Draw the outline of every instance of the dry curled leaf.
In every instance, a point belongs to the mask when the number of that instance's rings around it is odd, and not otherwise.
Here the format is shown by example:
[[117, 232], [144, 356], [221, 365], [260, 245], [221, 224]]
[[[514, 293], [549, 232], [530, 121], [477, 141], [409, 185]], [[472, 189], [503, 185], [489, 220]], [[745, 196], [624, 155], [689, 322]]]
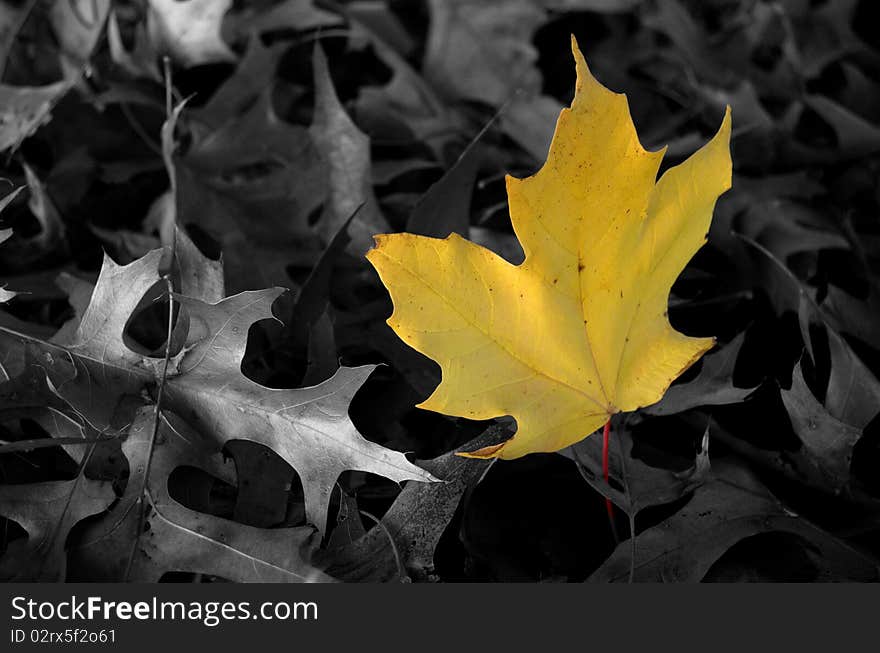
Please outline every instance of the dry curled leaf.
[[783, 532], [797, 536], [811, 555], [823, 559], [824, 580], [847, 581], [877, 581], [878, 568], [874, 560], [845, 542], [831, 535], [790, 511], [746, 469], [727, 464], [717, 466], [710, 481], [698, 488], [689, 502], [679, 511], [663, 522], [638, 534], [633, 564], [631, 542], [622, 542], [604, 564], [591, 575], [588, 582], [626, 582], [630, 577], [637, 582], [699, 582], [721, 556], [739, 542], [758, 534]]
[[387, 228], [387, 222], [382, 214], [372, 187], [370, 140], [354, 123], [345, 111], [336, 93], [323, 50], [318, 45], [313, 54], [313, 68], [316, 98], [314, 118], [309, 130], [311, 138], [328, 167], [328, 198], [317, 227], [325, 241], [329, 243], [342, 226], [357, 209], [361, 207], [350, 228], [351, 240], [350, 251], [362, 253], [368, 248], [370, 236]]
[[[189, 318], [181, 352], [174, 358], [165, 382], [165, 400], [168, 408], [185, 417], [196, 430], [212, 436], [218, 450], [228, 441], [241, 438], [269, 446], [298, 471], [304, 487], [306, 514], [309, 521], [323, 531], [331, 492], [343, 470], [357, 469], [382, 475], [393, 480], [436, 480], [428, 473], [409, 462], [403, 454], [372, 443], [360, 435], [348, 416], [348, 407], [354, 395], [376, 366], [342, 367], [329, 380], [311, 387], [287, 390], [269, 389], [249, 379], [240, 370], [250, 327], [259, 320], [272, 318], [271, 305], [284, 289], [278, 288], [240, 293], [213, 303], [181, 295], [174, 296]], [[150, 358], [128, 346], [123, 336], [127, 322], [145, 294], [160, 278], [158, 271], [163, 250], [155, 250], [128, 265], [120, 267], [107, 256], [89, 304], [76, 331], [64, 342], [49, 343], [3, 330], [4, 339], [14, 347], [32, 347], [58, 392], [99, 431], [111, 431], [120, 418], [117, 411], [121, 398], [153, 391], [162, 373], [161, 360]]]
[[222, 38], [220, 33], [223, 17], [232, 5], [232, 0], [149, 0], [149, 13], [148, 30], [156, 51], [165, 52], [185, 66], [191, 66], [236, 60], [236, 56]]
[[661, 401], [645, 411], [653, 415], [670, 415], [701, 406], [734, 404], [744, 401], [756, 388], [740, 388], [733, 385], [732, 380], [734, 369], [746, 334], [740, 333], [724, 347], [706, 356], [699, 374], [691, 382], [672, 386]]
[[71, 80], [63, 80], [48, 85], [32, 87], [18, 87], [0, 84], [0, 141], [0, 152], [9, 148], [16, 148], [42, 125], [50, 119], [50, 113], [55, 105], [73, 85]]
[[0, 571], [0, 578], [7, 580], [53, 582], [64, 581], [66, 572], [66, 542], [71, 529], [84, 518], [102, 512], [111, 504], [114, 498], [110, 483], [92, 480], [80, 475], [73, 480], [48, 482], [22, 485], [5, 485], [0, 488], [0, 515], [19, 523], [29, 534], [24, 541], [16, 540], [5, 553]]
[[803, 446], [801, 470], [804, 475], [813, 480], [816, 485], [838, 492], [851, 481], [850, 469], [854, 448], [862, 435], [862, 431], [835, 418], [816, 398], [806, 383], [800, 361], [793, 370], [791, 388], [779, 390], [794, 431]]
[[[90, 577], [109, 580], [130, 580], [134, 582], [157, 582], [166, 572], [204, 573], [240, 582], [304, 582], [330, 579], [307, 562], [319, 542], [314, 529], [305, 527], [264, 530], [227, 520], [183, 506], [170, 495], [168, 488], [169, 477], [176, 467], [188, 466], [204, 470], [221, 479], [234, 482], [233, 464], [213, 448], [209, 439], [189, 430], [176, 418], [161, 418], [152, 456], [149, 484], [144, 483], [156, 413], [154, 406], [140, 408], [122, 446], [129, 463], [130, 471], [124, 495], [110, 512], [84, 532], [81, 544], [74, 552], [79, 567], [90, 570]], [[141, 500], [148, 506], [145, 522], [149, 527], [138, 536]]]

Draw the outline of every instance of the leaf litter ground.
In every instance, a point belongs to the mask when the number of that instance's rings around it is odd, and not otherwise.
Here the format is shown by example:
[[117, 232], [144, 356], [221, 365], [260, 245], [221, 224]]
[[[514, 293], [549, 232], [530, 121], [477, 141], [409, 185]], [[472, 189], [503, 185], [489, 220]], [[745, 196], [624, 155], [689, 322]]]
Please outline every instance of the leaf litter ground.
[[[877, 416], [880, 411], [876, 157], [880, 147], [880, 65], [873, 2], [728, 2], [351, 2], [332, 10], [308, 1], [72, 2], [4, 8], [1, 146], [12, 191], [3, 204], [0, 258], [3, 386], [0, 390], [0, 514], [4, 518], [0, 568], [4, 577], [49, 580], [492, 580], [875, 580], [880, 549]], [[717, 338], [719, 344], [675, 382], [661, 402], [613, 420], [609, 482], [602, 479], [601, 440], [594, 435], [565, 450], [488, 463], [452, 455], [510, 441], [515, 427], [509, 417], [475, 420], [416, 409], [440, 383], [440, 367], [403, 343], [386, 324], [391, 300], [364, 255], [375, 233], [458, 234], [519, 265], [524, 254], [513, 232], [502, 178], [530, 176], [544, 162], [559, 109], [571, 102], [575, 83], [568, 39], [573, 33], [601, 84], [626, 94], [642, 142], [650, 152], [668, 144], [661, 174], [707, 142], [731, 106], [732, 189], [718, 200], [707, 242], [672, 285], [668, 320], [678, 333]], [[357, 464], [319, 435], [329, 425], [374, 462]], [[197, 16], [196, 30], [175, 30], [175, 11]], [[605, 497], [615, 503], [613, 529], [604, 510]], [[625, 275], [635, 262], [614, 254]], [[177, 294], [169, 303], [165, 276]]]

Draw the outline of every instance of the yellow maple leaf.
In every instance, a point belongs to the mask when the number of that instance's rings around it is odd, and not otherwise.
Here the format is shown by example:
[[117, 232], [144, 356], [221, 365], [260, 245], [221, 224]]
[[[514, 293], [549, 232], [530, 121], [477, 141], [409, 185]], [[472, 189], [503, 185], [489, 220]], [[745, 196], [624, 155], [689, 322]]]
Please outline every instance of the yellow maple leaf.
[[506, 178], [512, 225], [527, 257], [521, 265], [512, 265], [492, 252], [454, 234], [443, 240], [407, 234], [379, 235], [368, 257], [391, 294], [395, 310], [387, 322], [405, 343], [440, 363], [443, 381], [419, 408], [480, 420], [511, 414], [519, 425], [515, 436], [502, 444], [471, 452], [472, 457], [513, 459], [530, 453], [556, 451], [589, 436], [617, 412], [633, 410], [659, 401], [672, 381], [715, 344], [713, 338], [693, 338], [673, 330], [667, 318], [668, 291], [684, 267], [706, 240], [715, 201], [731, 184], [729, 108], [716, 137], [685, 161], [656, 178], [665, 149], [650, 153], [640, 145], [625, 96], [609, 91], [592, 76], [573, 38], [571, 42], [578, 72], [574, 102], [560, 114], [546, 163], [538, 173], [526, 179]]

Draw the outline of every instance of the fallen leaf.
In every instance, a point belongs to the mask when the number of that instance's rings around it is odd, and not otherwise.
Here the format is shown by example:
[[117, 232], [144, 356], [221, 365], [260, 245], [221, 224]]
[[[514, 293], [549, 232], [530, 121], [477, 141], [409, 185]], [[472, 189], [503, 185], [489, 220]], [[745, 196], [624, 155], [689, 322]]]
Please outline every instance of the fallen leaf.
[[[0, 201], [0, 212], [2, 212], [18, 195], [24, 188], [23, 185], [5, 196]], [[17, 295], [18, 293], [6, 290], [5, 286], [0, 286], [0, 304], [7, 302]], [[0, 245], [13, 236], [13, 229], [0, 229]]]
[[[361, 437], [348, 417], [348, 406], [356, 391], [376, 367], [340, 368], [332, 378], [316, 386], [292, 390], [274, 390], [253, 382], [240, 371], [250, 326], [261, 319], [272, 319], [271, 304], [284, 290], [277, 288], [241, 293], [212, 304], [177, 294], [174, 299], [188, 314], [189, 328], [182, 351], [176, 356], [164, 387], [168, 408], [187, 417], [194, 429], [212, 435], [219, 449], [230, 439], [250, 440], [272, 448], [299, 473], [304, 487], [307, 519], [323, 531], [326, 522], [329, 497], [341, 473], [352, 468], [376, 473], [397, 481], [411, 479], [434, 481], [433, 476], [410, 463], [403, 454], [381, 447]], [[124, 395], [137, 396], [156, 383], [162, 367], [160, 360], [148, 358], [128, 347], [123, 337], [126, 324], [146, 292], [160, 280], [158, 269], [163, 251], [159, 249], [124, 267], [106, 257], [89, 305], [74, 335], [64, 343], [49, 343], [6, 331], [0, 332], [15, 347], [33, 348], [58, 392], [99, 431], [112, 431], [117, 407]]]
[[342, 17], [315, 6], [315, 0], [285, 0], [270, 7], [256, 11], [250, 15], [246, 13], [239, 18], [236, 27], [238, 34], [247, 35], [255, 31], [259, 33], [268, 33], [281, 30], [306, 30], [337, 25], [343, 22]]
[[345, 16], [351, 20], [356, 21], [363, 25], [402, 56], [411, 56], [416, 48], [415, 40], [408, 30], [395, 7], [381, 1], [369, 0], [356, 0], [345, 7]]
[[38, 4], [33, 0], [21, 4], [3, 3], [0, 7], [0, 70], [5, 69], [9, 53], [15, 42], [16, 37], [36, 4]]
[[205, 470], [217, 477], [232, 481], [236, 476], [211, 441], [192, 431], [184, 432], [164, 418], [160, 423], [150, 466], [150, 480], [143, 499], [149, 505], [146, 521], [150, 528], [137, 539], [142, 491], [155, 417], [155, 407], [140, 408], [122, 448], [129, 461], [130, 473], [124, 494], [114, 509], [84, 533], [79, 546], [74, 552], [79, 567], [90, 572], [89, 578], [116, 582], [124, 578], [132, 551], [136, 547], [128, 577], [132, 582], [158, 582], [165, 573], [173, 571], [210, 574], [238, 582], [314, 582], [331, 580], [306, 562], [318, 544], [314, 529], [307, 527], [266, 530], [244, 525], [186, 508], [169, 495], [167, 485], [170, 474], [176, 467], [189, 466]]
[[433, 170], [441, 166], [436, 162], [423, 159], [411, 158], [405, 159], [390, 159], [374, 161], [372, 168], [372, 180], [374, 185], [384, 185], [407, 173], [418, 171]]
[[560, 109], [560, 103], [553, 98], [545, 96], [525, 97], [515, 96], [513, 101], [506, 108], [500, 119], [500, 123], [506, 134], [510, 137], [538, 161], [551, 144], [553, 135], [548, 126], [552, 124], [553, 118], [557, 116]]
[[795, 433], [802, 443], [805, 450], [806, 464], [813, 469], [814, 484], [839, 492], [849, 483], [851, 474], [850, 469], [854, 448], [862, 435], [862, 430], [846, 424], [835, 418], [815, 397], [805, 382], [800, 362], [795, 366], [792, 376], [792, 384], [790, 389], [780, 389], [781, 396]]
[[235, 463], [237, 482], [237, 491], [233, 517], [234, 521], [251, 526], [263, 528], [278, 527], [287, 517], [288, 500], [295, 475], [290, 466], [265, 447], [242, 441], [232, 441], [226, 444], [226, 449]]
[[315, 145], [321, 153], [329, 169], [329, 189], [327, 201], [318, 223], [318, 229], [325, 242], [329, 243], [344, 223], [361, 206], [350, 228], [351, 242], [351, 252], [361, 254], [369, 248], [371, 235], [387, 230], [388, 225], [381, 212], [372, 187], [372, 178], [369, 139], [352, 121], [343, 108], [336, 94], [323, 50], [317, 44], [313, 57], [313, 71], [315, 82], [315, 101], [314, 116], [309, 132]]
[[[173, 129], [163, 129], [163, 146], [169, 178], [173, 180], [174, 209], [167, 222], [197, 226], [222, 244], [228, 285], [233, 290], [264, 288], [272, 284], [291, 285], [287, 267], [298, 262], [297, 257], [308, 257], [308, 249], [319, 250], [321, 244], [308, 225], [309, 216], [325, 199], [327, 169], [306, 129], [286, 123], [278, 118], [273, 107], [271, 86], [265, 86], [244, 113], [225, 115], [236, 109], [223, 99], [225, 85], [219, 92], [218, 104], [209, 103], [206, 113], [196, 112], [197, 119], [220, 122], [218, 127], [201, 130], [186, 157], [174, 156]], [[280, 51], [271, 52], [253, 43], [241, 67], [254, 65], [254, 60], [272, 60]], [[240, 86], [234, 76], [227, 84]]]
[[[5, 286], [0, 287], [0, 304], [6, 303], [15, 297], [18, 293], [14, 291], [7, 290]], [[11, 230], [4, 230], [0, 232], [0, 243], [7, 239], [11, 234]], [[8, 234], [2, 233], [8, 231]]]
[[262, 230], [283, 231], [278, 227], [287, 224], [287, 230], [305, 232], [308, 214], [320, 206], [325, 197], [325, 176], [328, 170], [321, 160], [320, 154], [305, 128], [284, 123], [274, 111], [271, 88], [264, 88], [246, 112], [234, 116], [217, 129], [204, 134], [195, 142], [182, 160], [183, 164], [198, 172], [202, 179], [217, 190], [238, 197], [241, 201], [271, 199], [286, 200], [290, 206], [287, 210], [291, 215], [277, 218]]
[[551, 124], [561, 108], [558, 101], [541, 93], [541, 80], [536, 65], [538, 52], [531, 42], [533, 33], [546, 19], [546, 9], [534, 0], [508, 0], [488, 2], [477, 0], [433, 0], [429, 3], [431, 19], [423, 67], [424, 74], [446, 97], [487, 103], [497, 108], [510, 101], [501, 117], [501, 126], [508, 135], [536, 158], [543, 157], [552, 137]]
[[463, 121], [458, 113], [449, 109], [430, 85], [412, 67], [407, 60], [354, 17], [349, 15], [354, 32], [357, 36], [367, 40], [374, 48], [378, 57], [392, 70], [392, 78], [384, 85], [379, 87], [367, 85], [360, 89], [355, 105], [358, 118], [369, 133], [393, 142], [427, 145], [438, 159], [442, 159], [445, 147], [463, 127]]
[[340, 491], [340, 505], [336, 517], [336, 521], [327, 543], [327, 550], [331, 551], [344, 548], [361, 538], [366, 533], [355, 496]]
[[[723, 554], [740, 541], [760, 533], [785, 532], [798, 536], [816, 551], [824, 568], [825, 579], [848, 581], [877, 581], [879, 569], [872, 560], [849, 545], [826, 533], [788, 510], [745, 469], [725, 464], [716, 466], [713, 479], [698, 489], [691, 500], [675, 515], [637, 535], [633, 581], [639, 582], [699, 582], [710, 568]], [[607, 561], [589, 577], [588, 582], [626, 582], [630, 575], [631, 541], [621, 543]]]
[[829, 283], [822, 308], [830, 323], [838, 332], [847, 333], [869, 345], [875, 349], [880, 351], [880, 331], [875, 326], [876, 315], [880, 315], [880, 290], [872, 283], [867, 297], [863, 299], [857, 298], [834, 285]]
[[220, 33], [223, 17], [232, 5], [232, 0], [149, 0], [148, 31], [156, 52], [168, 54], [184, 66], [193, 66], [221, 62], [235, 61], [237, 57], [223, 40]]
[[[246, 327], [256, 319], [271, 317], [270, 305], [280, 292], [274, 290], [252, 293], [242, 293], [215, 305], [210, 305], [180, 297], [183, 307], [190, 312], [190, 320], [206, 329], [198, 340], [192, 331], [188, 343], [192, 348], [181, 362], [181, 379], [189, 378], [192, 389], [209, 388], [219, 383], [225, 390], [213, 397], [198, 389], [205, 402], [199, 416], [200, 427], [226, 440], [235, 438], [252, 440], [269, 446], [297, 470], [303, 483], [307, 518], [322, 531], [326, 522], [329, 496], [341, 473], [348, 469], [358, 469], [378, 474], [396, 481], [411, 480], [434, 481], [431, 475], [408, 462], [403, 455], [367, 441], [356, 430], [348, 417], [348, 406], [354, 394], [374, 369], [371, 365], [354, 368], [341, 368], [328, 380], [318, 385], [297, 390], [269, 390], [245, 378], [238, 370], [245, 343]], [[169, 401], [174, 402], [174, 384], [168, 385]], [[217, 348], [222, 342], [227, 348], [222, 351]]]
[[49, 11], [49, 18], [63, 54], [68, 59], [72, 67], [81, 66], [87, 63], [102, 34], [110, 7], [110, 0], [70, 0], [66, 2], [53, 3]]
[[706, 356], [703, 360], [703, 364], [697, 377], [686, 383], [671, 386], [661, 401], [647, 408], [645, 412], [652, 415], [670, 415], [701, 406], [734, 404], [744, 401], [756, 388], [740, 388], [733, 385], [732, 380], [734, 370], [745, 335], [743, 331], [722, 349]]
[[652, 466], [633, 456], [634, 442], [630, 430], [624, 426], [615, 430], [614, 437], [619, 442], [610, 449], [609, 464], [610, 477], [616, 481], [616, 485], [610, 484], [603, 479], [602, 442], [597, 438], [586, 438], [559, 453], [575, 462], [585, 480], [600, 494], [610, 500], [632, 518], [644, 508], [666, 504], [679, 500], [705, 482], [710, 473], [709, 446], [709, 428], [704, 433], [700, 450], [697, 454], [691, 467], [678, 471]]
[[272, 359], [271, 367], [275, 370], [281, 370], [299, 385], [313, 385], [330, 378], [339, 366], [339, 362], [333, 325], [329, 315], [331, 282], [335, 266], [344, 253], [350, 241], [348, 229], [355, 216], [356, 212], [341, 227], [310, 272], [291, 307], [281, 309], [286, 319], [285, 325], [272, 325], [266, 329], [270, 343], [263, 358]]
[[864, 429], [880, 413], [880, 381], [858, 356], [840, 335], [829, 329], [828, 336], [831, 358], [831, 370], [825, 397], [825, 406], [835, 418], [858, 429]]
[[158, 68], [157, 61], [158, 55], [148, 37], [144, 26], [141, 22], [135, 26], [133, 50], [129, 51], [124, 46], [116, 13], [111, 10], [107, 22], [107, 39], [112, 60], [121, 68], [134, 77], [143, 77], [158, 81], [162, 78]]
[[546, 165], [535, 176], [522, 180], [507, 178], [512, 223], [527, 257], [518, 267], [454, 234], [444, 241], [406, 234], [380, 236], [368, 256], [391, 294], [395, 309], [388, 323], [407, 344], [441, 364], [443, 381], [420, 408], [480, 420], [512, 414], [519, 425], [511, 441], [470, 454], [479, 457], [515, 458], [535, 451], [557, 451], [591, 434], [614, 414], [657, 403], [672, 381], [714, 344], [713, 338], [690, 338], [672, 329], [666, 316], [669, 289], [684, 266], [704, 242], [716, 198], [730, 186], [731, 171], [729, 151], [730, 118], [727, 114], [717, 135], [700, 151], [656, 180], [663, 152], [646, 152], [639, 143], [624, 97], [606, 90], [591, 75], [575, 43], [571, 41], [579, 74], [573, 106], [561, 113]]
[[805, 103], [831, 125], [837, 137], [837, 149], [842, 157], [847, 159], [864, 157], [880, 150], [880, 127], [870, 123], [827, 97], [818, 95], [805, 97]]
[[[273, 86], [279, 57], [285, 48], [280, 45], [266, 47], [260, 38], [253, 34], [248, 40], [247, 48], [241, 60], [237, 63], [235, 71], [211, 96], [204, 105], [192, 111], [190, 115], [209, 126], [218, 128], [242, 115], [255, 100]], [[254, 143], [255, 148], [261, 145], [272, 147], [276, 145], [269, 139], [264, 143]], [[270, 104], [267, 111], [273, 111]]]
[[779, 198], [775, 198], [764, 202], [754, 200], [735, 222], [734, 228], [740, 233], [754, 239], [784, 261], [796, 253], [814, 251], [825, 249], [850, 249], [847, 241], [841, 234], [836, 232], [831, 221], [819, 211], [800, 203]]
[[[287, 271], [288, 266], [295, 264], [311, 264], [319, 257], [322, 246], [319, 239], [303, 232], [306, 225], [297, 218], [308, 216], [303, 211], [304, 205], [298, 198], [279, 195], [261, 197], [258, 190], [251, 194], [246, 187], [226, 192], [212, 185], [202, 176], [185, 166], [180, 166], [177, 175], [178, 195], [177, 214], [179, 224], [198, 227], [222, 246], [227, 290], [231, 292], [264, 288], [270, 285], [294, 286]], [[293, 169], [288, 169], [266, 180], [269, 184], [288, 184], [289, 189], [300, 187], [300, 180], [292, 176]], [[311, 172], [301, 177], [313, 179]]]
[[479, 140], [485, 132], [485, 127], [471, 142], [445, 174], [426, 191], [415, 206], [407, 222], [406, 230], [410, 233], [437, 238], [444, 238], [451, 233], [456, 233], [464, 237], [469, 235], [471, 201], [475, 182], [482, 162], [483, 155], [479, 145]]
[[17, 581], [60, 582], [66, 578], [66, 542], [71, 529], [86, 517], [99, 513], [106, 509], [115, 498], [110, 483], [90, 480], [81, 475], [72, 480], [18, 485], [0, 485], [0, 515], [17, 522], [29, 534], [26, 540], [12, 542], [0, 561], [0, 575], [6, 582]]
[[[487, 464], [465, 459], [450, 452], [432, 460], [420, 461], [420, 465], [436, 476], [445, 479], [443, 484], [408, 484], [382, 519], [382, 526], [373, 527], [362, 537], [343, 547], [322, 552], [318, 558], [332, 576], [348, 582], [379, 582], [402, 581], [401, 572], [416, 581], [427, 581], [433, 573], [435, 549], [440, 537], [452, 518], [465, 491], [478, 481], [487, 468]], [[487, 432], [455, 451], [464, 451], [493, 442], [506, 435], [504, 427], [492, 426]]]
[[49, 119], [52, 108], [73, 85], [73, 80], [65, 80], [44, 86], [34, 87], [18, 87], [0, 84], [0, 135], [0, 152], [9, 148], [17, 149], [19, 145]]
[[64, 247], [65, 226], [54, 204], [48, 194], [47, 189], [30, 166], [24, 163], [23, 167], [30, 196], [28, 203], [28, 207], [40, 226], [40, 232], [28, 241], [41, 255], [58, 247]]
[[545, 17], [545, 12], [537, 3], [530, 0], [483, 2], [471, 0], [430, 0], [431, 21], [423, 67], [426, 77], [449, 95], [489, 103], [496, 106], [502, 105], [516, 88], [526, 88], [530, 93], [540, 89], [540, 77], [534, 64], [539, 54], [530, 41], [531, 35]]
[[[77, 465], [85, 465], [83, 472], [89, 479], [112, 478], [115, 469], [109, 469], [113, 465], [106, 465], [107, 453], [112, 456], [119, 450], [118, 443], [111, 439], [99, 443], [100, 434], [89, 428], [75, 411], [52, 391], [43, 372], [37, 365], [28, 364], [22, 374], [0, 383], [0, 419], [6, 422], [18, 419], [28, 419], [39, 425], [49, 436], [41, 441], [40, 445], [61, 447]], [[8, 442], [4, 447], [21, 446], [21, 441]], [[91, 444], [86, 448], [85, 443]]]
[[588, 11], [614, 13], [630, 11], [638, 6], [643, 0], [542, 0], [541, 4], [552, 10], [561, 11]]
[[[4, 196], [0, 201], [0, 213], [7, 208], [25, 188], [25, 186], [20, 186]], [[11, 230], [3, 229], [0, 233], [3, 233], [3, 240], [0, 240], [2, 242], [11, 235]]]

